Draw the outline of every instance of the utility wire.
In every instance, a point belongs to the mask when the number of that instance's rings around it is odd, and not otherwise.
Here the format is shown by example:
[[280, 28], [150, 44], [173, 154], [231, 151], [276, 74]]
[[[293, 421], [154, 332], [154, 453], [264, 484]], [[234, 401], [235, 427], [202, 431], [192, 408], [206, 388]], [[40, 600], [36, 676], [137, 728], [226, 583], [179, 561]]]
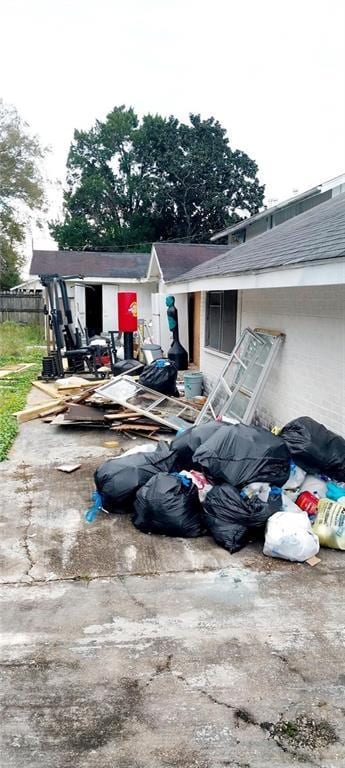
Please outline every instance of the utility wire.
[[[114, 252], [120, 252], [123, 250], [125, 251], [129, 248], [131, 248], [149, 245], [151, 247], [153, 243], [157, 242], [157, 244], [162, 243], [171, 243], [192, 240], [190, 234], [185, 236], [178, 236], [174, 238], [169, 238], [162, 240], [153, 240], [141, 242], [134, 243], [130, 243], [122, 246], [116, 244], [113, 246], [106, 246], [94, 248], [89, 249], [95, 252], [99, 250], [104, 252], [114, 250]], [[209, 235], [209, 231], [205, 231], [193, 236], [193, 238], [200, 237], [204, 235]], [[212, 243], [191, 243], [189, 244], [201, 244], [212, 245]], [[88, 251], [89, 248], [85, 248], [82, 250]]]

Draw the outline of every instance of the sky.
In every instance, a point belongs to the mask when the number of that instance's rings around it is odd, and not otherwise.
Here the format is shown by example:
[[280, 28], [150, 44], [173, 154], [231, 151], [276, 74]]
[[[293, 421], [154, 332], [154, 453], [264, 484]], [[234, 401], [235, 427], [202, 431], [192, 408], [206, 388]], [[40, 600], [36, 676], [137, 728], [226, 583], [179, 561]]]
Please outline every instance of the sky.
[[[133, 106], [139, 116], [148, 112], [176, 116], [185, 122], [190, 112], [200, 113], [204, 119], [212, 115], [227, 129], [231, 147], [246, 151], [258, 164], [260, 181], [266, 185], [266, 202], [282, 200], [345, 171], [345, 0], [210, 0], [31, 0], [0, 0], [0, 97], [15, 106], [50, 152], [46, 162], [46, 172], [51, 182], [49, 194], [51, 216], [55, 217], [59, 209], [67, 154], [74, 129], [88, 129], [97, 118], [102, 120], [115, 105]], [[34, 230], [34, 247], [51, 247], [46, 231], [40, 234]]]

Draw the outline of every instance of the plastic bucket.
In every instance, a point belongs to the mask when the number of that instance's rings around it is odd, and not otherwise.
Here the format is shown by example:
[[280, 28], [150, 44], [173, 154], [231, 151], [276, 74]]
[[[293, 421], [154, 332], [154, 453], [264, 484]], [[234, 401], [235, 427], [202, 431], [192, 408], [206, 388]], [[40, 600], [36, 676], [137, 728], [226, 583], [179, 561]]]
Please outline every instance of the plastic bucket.
[[146, 364], [151, 364], [155, 360], [159, 359], [163, 357], [163, 352], [160, 345], [152, 344], [144, 344], [140, 346], [145, 359]]
[[185, 396], [188, 399], [198, 396], [202, 395], [203, 375], [201, 372], [189, 372], [184, 374]]

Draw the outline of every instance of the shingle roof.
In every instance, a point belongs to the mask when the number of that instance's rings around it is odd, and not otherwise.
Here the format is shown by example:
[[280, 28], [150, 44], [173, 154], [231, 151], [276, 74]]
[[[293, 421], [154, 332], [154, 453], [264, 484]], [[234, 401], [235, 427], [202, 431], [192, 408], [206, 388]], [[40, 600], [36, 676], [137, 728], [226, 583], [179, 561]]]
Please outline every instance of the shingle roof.
[[171, 280], [196, 266], [225, 253], [229, 250], [229, 245], [190, 244], [161, 242], [157, 242], [153, 244], [156, 251], [161, 269], [163, 274], [164, 280]]
[[54, 251], [34, 250], [30, 267], [30, 273], [35, 275], [56, 273], [62, 276], [77, 275], [88, 277], [121, 278], [141, 278], [146, 277], [150, 258], [150, 253], [115, 253], [84, 251]]
[[225, 255], [221, 255], [204, 263], [185, 273], [179, 277], [178, 281], [183, 281], [214, 276], [242, 273], [287, 266], [292, 264], [307, 263], [322, 260], [332, 259], [345, 256], [345, 194], [341, 194], [326, 202], [242, 244], [227, 251]]

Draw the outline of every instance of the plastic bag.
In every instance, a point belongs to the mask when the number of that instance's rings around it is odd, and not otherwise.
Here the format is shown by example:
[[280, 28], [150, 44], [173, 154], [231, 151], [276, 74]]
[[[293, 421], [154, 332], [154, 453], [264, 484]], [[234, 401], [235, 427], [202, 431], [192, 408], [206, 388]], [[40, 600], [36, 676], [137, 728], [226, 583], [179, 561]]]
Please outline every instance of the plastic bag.
[[248, 541], [251, 536], [260, 536], [263, 527], [268, 517], [275, 511], [275, 507], [263, 502], [256, 496], [249, 500], [244, 499], [238, 491], [229, 484], [223, 484], [214, 487], [210, 490], [203, 505], [205, 521], [208, 529], [217, 543], [232, 553], [241, 549]]
[[241, 487], [253, 482], [267, 482], [276, 486], [282, 486], [288, 478], [290, 473], [290, 458], [286, 446], [281, 438], [262, 428], [238, 424], [234, 425], [223, 425], [194, 452], [193, 461], [200, 464], [207, 475], [212, 478], [229, 483], [233, 486]]
[[106, 511], [119, 513], [128, 511], [126, 507], [132, 502], [138, 488], [145, 484], [152, 476], [160, 472], [174, 470], [174, 455], [165, 443], [159, 443], [154, 452], [144, 453], [138, 451], [134, 454], [108, 460], [99, 466], [94, 475], [96, 487], [102, 498], [102, 506]]
[[317, 516], [314, 523], [313, 530], [318, 537], [321, 545], [327, 547], [345, 551], [345, 504], [334, 502], [327, 499], [321, 499], [318, 504]]
[[175, 451], [176, 457], [176, 465], [179, 470], [188, 470], [201, 468], [193, 460], [193, 455], [200, 446], [217, 431], [224, 429], [224, 425], [219, 422], [213, 421], [202, 425], [189, 428], [177, 435], [170, 445], [171, 450]]
[[182, 476], [189, 477], [196, 486], [198, 490], [199, 499], [202, 504], [205, 500], [206, 496], [213, 486], [213, 485], [209, 483], [206, 477], [201, 473], [195, 470], [188, 471], [183, 470], [178, 473]]
[[134, 504], [134, 513], [132, 519], [133, 524], [141, 531], [147, 533], [163, 534], [169, 536], [186, 537], [190, 538], [202, 535], [204, 528], [197, 488], [190, 478], [182, 477], [177, 474], [159, 473], [153, 477], [138, 491]]
[[303, 562], [319, 552], [319, 540], [312, 530], [310, 522], [307, 514], [301, 511], [298, 513], [286, 511], [281, 511], [271, 516], [267, 523], [263, 553], [267, 556], [299, 562]]
[[345, 481], [345, 439], [328, 430], [325, 426], [308, 417], [301, 417], [288, 423], [282, 430], [280, 436], [285, 442], [295, 462], [309, 473], [313, 474], [322, 473], [336, 480]]
[[246, 496], [249, 500], [253, 496], [258, 496], [260, 500], [266, 502], [268, 499], [271, 488], [270, 483], [264, 483], [257, 482], [251, 483], [243, 487], [241, 494], [245, 499]]
[[157, 450], [157, 445], [156, 445], [151, 442], [152, 443], [146, 443], [141, 445], [135, 446], [132, 448], [121, 454], [121, 456], [115, 457], [114, 458], [118, 459], [122, 459], [128, 456], [134, 455], [142, 453], [153, 453]]
[[300, 489], [300, 492], [309, 491], [315, 496], [319, 499], [324, 498], [327, 492], [327, 482], [320, 476], [313, 475], [307, 474]]
[[294, 461], [290, 460], [290, 474], [288, 479], [284, 485], [283, 490], [291, 493], [297, 492], [297, 496], [300, 488], [305, 479], [306, 475], [306, 471], [296, 465]]
[[282, 511], [287, 511], [297, 513], [302, 513], [303, 515], [303, 510], [301, 510], [301, 508], [297, 506], [295, 502], [292, 500], [290, 495], [286, 493], [282, 493]]
[[176, 382], [178, 371], [176, 365], [169, 360], [163, 359], [159, 359], [153, 361], [150, 365], [145, 367], [139, 378], [139, 384], [152, 389], [163, 394], [173, 396], [180, 396], [176, 388]]
[[326, 485], [326, 492], [322, 497], [326, 496], [331, 500], [339, 502], [344, 503], [345, 499], [345, 488], [341, 485], [336, 484], [329, 480]]

